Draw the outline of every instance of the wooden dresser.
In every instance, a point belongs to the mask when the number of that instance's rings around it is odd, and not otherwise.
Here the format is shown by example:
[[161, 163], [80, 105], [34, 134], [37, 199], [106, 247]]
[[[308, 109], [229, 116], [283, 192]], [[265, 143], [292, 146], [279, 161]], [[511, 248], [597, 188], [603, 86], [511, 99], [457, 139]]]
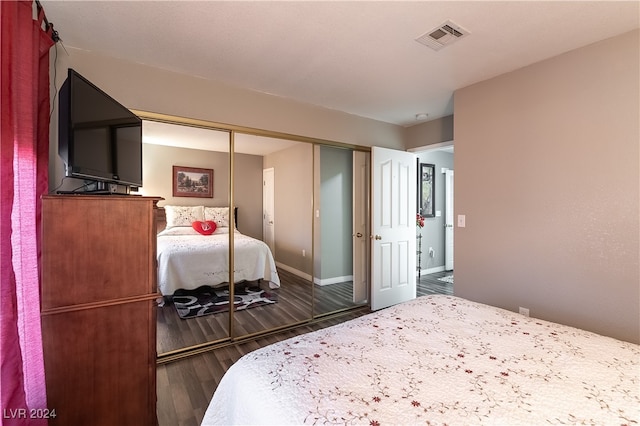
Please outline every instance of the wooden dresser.
[[162, 198], [107, 195], [49, 195], [42, 198], [42, 257], [41, 314], [48, 408], [55, 411], [57, 417], [49, 421], [49, 425], [156, 425], [156, 297], [156, 204]]

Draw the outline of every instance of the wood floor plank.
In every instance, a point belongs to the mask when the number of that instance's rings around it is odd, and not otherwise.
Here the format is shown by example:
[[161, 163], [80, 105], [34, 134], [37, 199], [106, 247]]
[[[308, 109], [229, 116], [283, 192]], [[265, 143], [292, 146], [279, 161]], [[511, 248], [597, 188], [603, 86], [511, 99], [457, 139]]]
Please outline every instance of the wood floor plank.
[[439, 280], [439, 279], [449, 275], [453, 275], [453, 271], [444, 271], [436, 273], [421, 276], [419, 280], [417, 280], [417, 296], [420, 296], [430, 294], [444, 294], [453, 295], [453, 284]]
[[[166, 391], [158, 393], [157, 398], [157, 415], [158, 419], [163, 419], [163, 424], [168, 425], [174, 425], [178, 423], [178, 420], [176, 416], [176, 411], [171, 393]], [[161, 389], [166, 390], [171, 389], [171, 382], [169, 379], [166, 368], [157, 368], [157, 389]]]

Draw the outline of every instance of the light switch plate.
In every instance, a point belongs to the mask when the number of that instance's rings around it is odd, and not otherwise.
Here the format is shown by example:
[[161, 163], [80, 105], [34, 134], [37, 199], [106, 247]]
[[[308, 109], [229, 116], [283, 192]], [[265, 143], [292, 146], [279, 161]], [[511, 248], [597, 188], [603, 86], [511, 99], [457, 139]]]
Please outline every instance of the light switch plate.
[[457, 221], [458, 227], [463, 228], [466, 226], [466, 216], [464, 215], [458, 215], [458, 219]]

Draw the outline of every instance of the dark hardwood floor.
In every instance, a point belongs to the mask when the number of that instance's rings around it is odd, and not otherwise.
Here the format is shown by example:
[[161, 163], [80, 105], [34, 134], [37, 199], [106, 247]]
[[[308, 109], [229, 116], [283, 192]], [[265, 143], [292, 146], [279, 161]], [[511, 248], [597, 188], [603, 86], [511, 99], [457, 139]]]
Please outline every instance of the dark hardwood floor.
[[[227, 369], [243, 355], [261, 347], [305, 333], [313, 331], [358, 317], [369, 312], [367, 308], [353, 311], [348, 311], [340, 316], [330, 316], [323, 320], [248, 341], [228, 345], [206, 352], [163, 364], [158, 365], [157, 372], [158, 426], [196, 426], [200, 424], [215, 389]], [[422, 276], [417, 282], [417, 295], [436, 294], [453, 294], [453, 285], [438, 279], [452, 274], [452, 272], [441, 272]], [[343, 292], [347, 291], [342, 288], [342, 296], [336, 295], [336, 303], [344, 303], [348, 296]]]
[[[234, 312], [234, 336], [241, 336], [306, 320], [310, 317], [311, 307], [311, 295], [309, 282], [285, 271], [278, 271], [281, 283], [281, 287], [277, 289], [269, 289], [267, 283], [263, 282], [259, 285], [265, 290], [277, 294], [278, 303]], [[166, 300], [165, 305], [158, 308], [157, 319], [157, 352], [160, 354], [208, 342], [224, 340], [230, 335], [229, 312], [223, 312], [184, 320], [179, 317], [171, 300]]]
[[355, 311], [350, 311], [338, 317], [330, 317], [319, 322], [305, 325], [242, 343], [231, 345], [157, 366], [157, 402], [158, 426], [196, 426], [200, 424], [215, 389], [227, 369], [243, 355], [261, 347], [305, 333], [321, 329], [368, 313], [368, 309], [359, 309]]
[[[278, 269], [281, 285], [279, 289], [269, 289], [265, 283], [260, 284], [264, 289], [277, 295], [279, 303], [234, 312], [234, 336], [238, 337], [309, 320], [312, 310], [311, 282], [282, 269]], [[159, 306], [157, 312], [157, 353], [162, 354], [188, 347], [205, 343], [226, 340], [230, 334], [229, 312], [220, 313], [184, 320], [179, 317], [171, 300], [166, 300], [164, 306]], [[316, 285], [315, 289], [313, 310], [317, 316], [355, 306], [352, 300], [352, 281], [322, 286]]]
[[417, 280], [417, 296], [421, 296], [431, 294], [444, 294], [453, 295], [453, 284], [439, 279], [450, 276], [453, 276], [453, 271], [445, 271], [421, 276], [419, 280]]

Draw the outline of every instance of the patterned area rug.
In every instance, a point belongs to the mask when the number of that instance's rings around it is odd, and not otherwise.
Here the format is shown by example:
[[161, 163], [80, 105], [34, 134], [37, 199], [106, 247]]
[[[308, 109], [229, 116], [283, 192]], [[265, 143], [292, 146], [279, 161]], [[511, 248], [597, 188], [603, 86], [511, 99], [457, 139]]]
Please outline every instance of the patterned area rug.
[[[175, 292], [173, 298], [173, 302], [178, 314], [181, 319], [186, 319], [229, 311], [229, 292], [225, 289], [214, 289], [209, 286], [203, 286], [193, 290], [188, 290], [180, 289]], [[277, 294], [273, 292], [268, 292], [256, 287], [254, 288], [240, 288], [235, 290], [234, 295], [234, 310], [237, 311], [270, 304], [274, 304], [278, 302]]]
[[453, 284], [454, 282], [454, 276], [452, 275], [448, 275], [437, 279], [440, 281], [447, 282], [445, 283]]

